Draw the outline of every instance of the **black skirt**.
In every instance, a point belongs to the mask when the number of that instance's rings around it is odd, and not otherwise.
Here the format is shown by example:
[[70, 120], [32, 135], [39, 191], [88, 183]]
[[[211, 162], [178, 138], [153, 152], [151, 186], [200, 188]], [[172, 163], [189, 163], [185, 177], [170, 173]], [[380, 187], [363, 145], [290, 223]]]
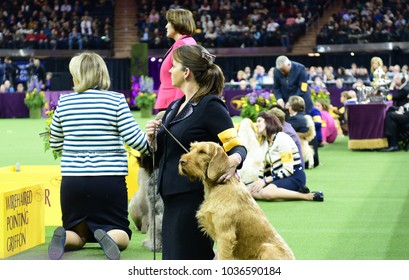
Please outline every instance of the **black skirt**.
[[195, 215], [204, 198], [204, 191], [195, 191], [186, 193], [172, 195], [163, 197], [164, 205], [164, 210], [162, 230], [162, 256], [163, 260], [212, 260], [214, 256], [213, 246], [214, 242], [200, 230]]
[[72, 229], [79, 224], [84, 221], [86, 222], [90, 231], [88, 243], [95, 241], [93, 233], [96, 229], [101, 229], [107, 232], [113, 229], [117, 229], [124, 230], [131, 239], [132, 232], [129, 227], [128, 212], [128, 200], [125, 176], [62, 176], [60, 196], [63, 227], [68, 230]]

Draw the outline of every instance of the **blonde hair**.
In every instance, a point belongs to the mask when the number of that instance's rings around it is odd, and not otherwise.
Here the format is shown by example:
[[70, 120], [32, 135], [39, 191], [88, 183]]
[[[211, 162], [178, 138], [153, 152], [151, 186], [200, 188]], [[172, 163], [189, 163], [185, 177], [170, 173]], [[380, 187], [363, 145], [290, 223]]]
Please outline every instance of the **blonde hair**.
[[341, 92], [341, 97], [343, 97], [348, 100], [354, 97], [352, 96], [351, 95], [350, 91], [346, 90], [348, 91], [345, 91]]
[[373, 62], [377, 62], [378, 63], [378, 67], [383, 67], [383, 62], [381, 58], [379, 57], [372, 57], [371, 62], [371, 72], [374, 72], [376, 69], [373, 68]]
[[73, 88], [77, 92], [81, 92], [85, 91], [89, 89], [97, 89], [108, 90], [110, 86], [110, 78], [108, 70], [106, 65], [104, 61], [101, 56], [95, 53], [91, 52], [84, 52], [74, 56], [71, 60], [69, 64], [69, 70], [72, 76], [76, 83]]

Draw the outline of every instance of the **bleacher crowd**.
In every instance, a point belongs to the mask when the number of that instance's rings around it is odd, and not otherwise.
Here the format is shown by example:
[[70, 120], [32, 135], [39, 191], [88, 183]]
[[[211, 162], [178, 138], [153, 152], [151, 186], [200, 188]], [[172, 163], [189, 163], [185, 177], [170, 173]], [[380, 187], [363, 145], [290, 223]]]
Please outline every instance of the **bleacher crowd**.
[[345, 0], [343, 9], [333, 15], [320, 31], [317, 37], [317, 44], [340, 44], [363, 43], [394, 42], [398, 42], [409, 41], [409, 1], [405, 0], [380, 0], [374, 1], [358, 0], [360, 1]]
[[109, 0], [90, 1], [66, 0], [9, 0], [0, 2], [0, 49], [86, 49], [110, 49], [112, 44], [112, 37], [113, 1]]
[[167, 48], [173, 43], [166, 36], [166, 13], [169, 8], [183, 8], [191, 10], [196, 20], [196, 31], [193, 37], [204, 46], [220, 48], [227, 47], [246, 47], [283, 46], [289, 48], [305, 33], [306, 25], [316, 18], [322, 11], [325, 0], [308, 1], [304, 0], [298, 1], [291, 0], [287, 1], [250, 0], [246, 1], [236, 0], [166, 0], [154, 1], [140, 0], [138, 4], [137, 24], [140, 35], [140, 40], [148, 43], [150, 48]]

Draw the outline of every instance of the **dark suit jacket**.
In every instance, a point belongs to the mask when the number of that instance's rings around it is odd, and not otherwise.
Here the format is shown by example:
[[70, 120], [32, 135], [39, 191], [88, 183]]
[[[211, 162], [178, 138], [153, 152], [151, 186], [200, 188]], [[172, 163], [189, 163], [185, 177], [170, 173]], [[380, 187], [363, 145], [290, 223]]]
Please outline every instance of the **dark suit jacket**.
[[296, 95], [300, 96], [304, 99], [305, 103], [305, 113], [309, 114], [313, 106], [311, 95], [308, 84], [307, 85], [308, 76], [304, 65], [293, 61], [291, 61], [291, 68], [288, 76], [284, 76], [277, 68], [274, 68], [274, 83], [273, 88], [276, 99], [283, 99], [286, 104], [290, 96]]
[[[180, 105], [185, 101], [185, 96], [180, 99], [173, 102], [169, 105], [163, 118], [163, 123], [168, 130], [180, 141], [185, 148], [189, 150], [191, 142], [199, 141], [211, 141], [222, 144], [217, 135], [229, 128], [234, 128], [231, 118], [223, 101], [215, 95], [206, 95], [197, 103], [189, 102], [178, 115], [176, 115]], [[181, 155], [186, 153], [168, 133], [162, 127], [158, 132], [157, 138], [158, 148], [156, 155], [159, 161], [158, 189], [162, 196], [199, 190], [204, 188], [202, 183], [198, 180], [192, 182], [185, 176], [179, 175], [178, 170], [178, 165]], [[244, 146], [237, 146], [228, 151], [228, 154], [239, 153], [244, 161], [247, 152]]]
[[396, 102], [396, 106], [402, 106], [409, 102], [409, 81], [404, 87], [398, 90], [396, 94], [393, 95], [393, 99], [392, 100]]

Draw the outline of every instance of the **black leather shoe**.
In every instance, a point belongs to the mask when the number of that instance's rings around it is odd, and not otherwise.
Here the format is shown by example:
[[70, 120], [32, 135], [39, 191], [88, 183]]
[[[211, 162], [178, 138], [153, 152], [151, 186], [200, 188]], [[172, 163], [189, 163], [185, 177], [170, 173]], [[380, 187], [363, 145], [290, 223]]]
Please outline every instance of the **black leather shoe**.
[[101, 229], [97, 229], [94, 233], [94, 236], [104, 251], [108, 259], [115, 260], [119, 260], [120, 256], [120, 251], [117, 245], [107, 233]]
[[305, 186], [299, 190], [299, 192], [304, 193], [310, 193], [310, 191], [308, 187], [306, 186]]
[[393, 152], [398, 151], [400, 150], [399, 146], [391, 146], [391, 147], [384, 149], [379, 150], [382, 152]]
[[313, 201], [322, 202], [324, 201], [324, 196], [323, 192], [315, 191], [311, 192], [314, 194], [313, 199]]
[[60, 260], [64, 253], [65, 242], [66, 238], [66, 232], [64, 228], [60, 226], [56, 228], [53, 234], [53, 236], [50, 243], [49, 244], [48, 249], [48, 253], [51, 260]]

